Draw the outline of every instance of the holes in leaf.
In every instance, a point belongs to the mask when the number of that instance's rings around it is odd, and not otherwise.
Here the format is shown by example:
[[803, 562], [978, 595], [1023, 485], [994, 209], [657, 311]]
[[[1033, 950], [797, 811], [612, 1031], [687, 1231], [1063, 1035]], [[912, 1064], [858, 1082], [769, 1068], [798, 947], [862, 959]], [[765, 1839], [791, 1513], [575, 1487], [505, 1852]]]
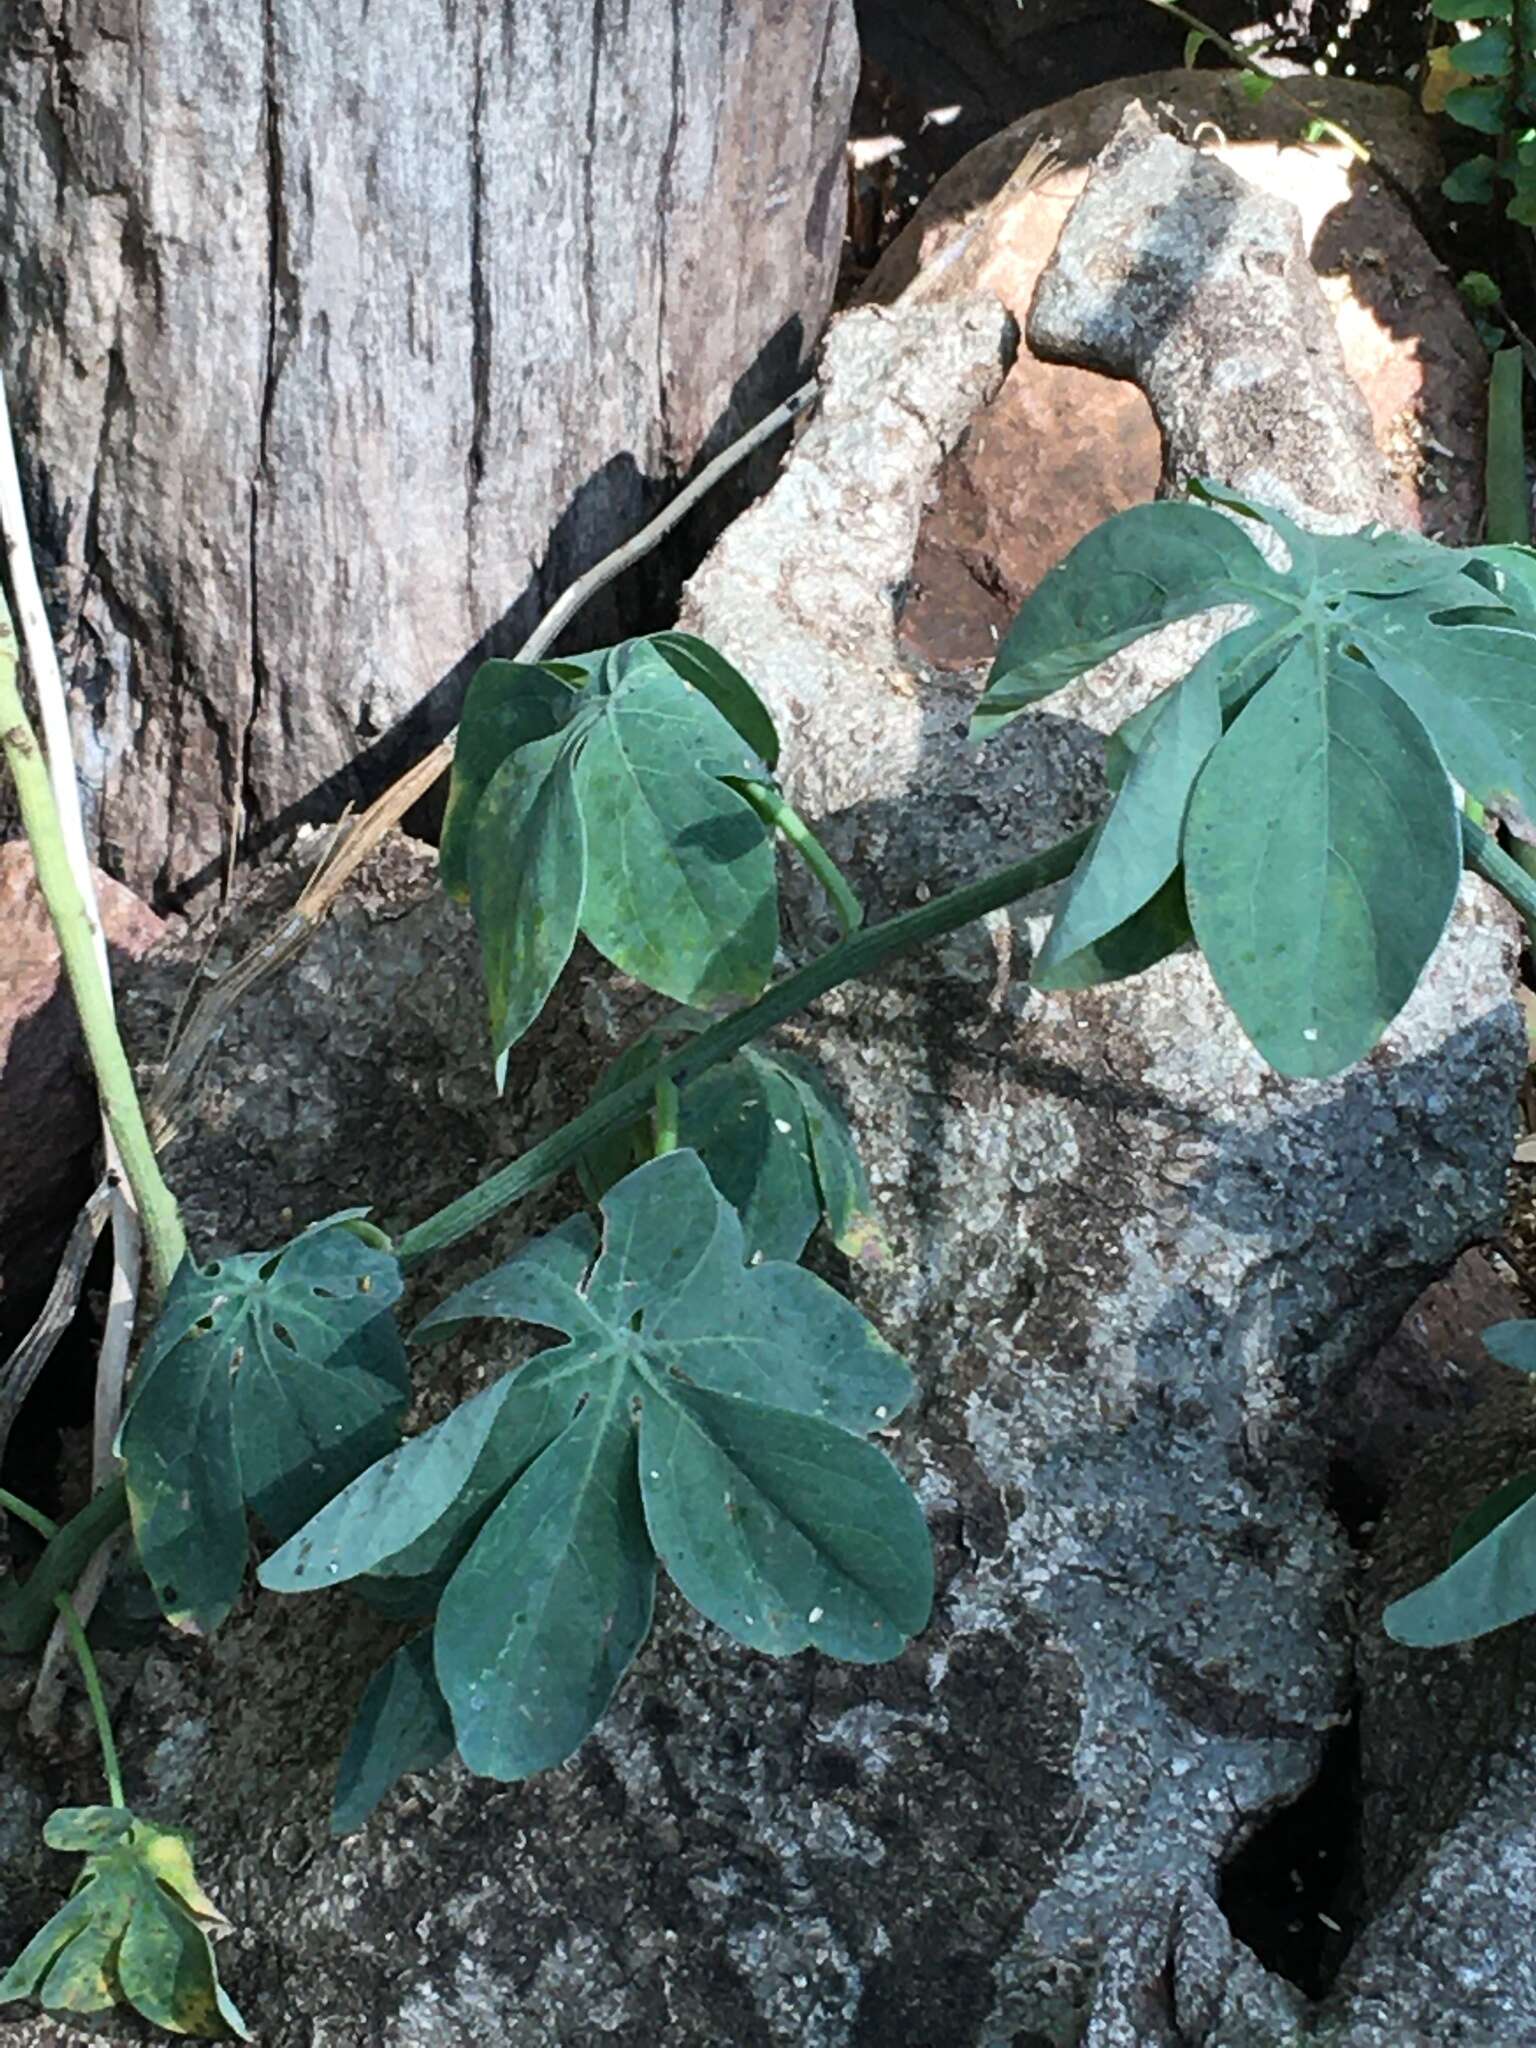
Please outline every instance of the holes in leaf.
[[282, 1322], [274, 1321], [272, 1326], [274, 1337], [291, 1353], [298, 1356], [299, 1348], [288, 1327]]

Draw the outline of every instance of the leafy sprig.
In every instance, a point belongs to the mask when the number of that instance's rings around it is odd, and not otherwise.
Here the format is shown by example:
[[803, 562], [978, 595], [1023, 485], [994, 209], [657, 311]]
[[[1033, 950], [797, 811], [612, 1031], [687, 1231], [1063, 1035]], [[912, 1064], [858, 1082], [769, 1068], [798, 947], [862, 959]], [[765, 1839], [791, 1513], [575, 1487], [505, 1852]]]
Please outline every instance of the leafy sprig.
[[[603, 1242], [577, 1217], [442, 1304], [417, 1332], [432, 1339], [482, 1317], [532, 1322], [562, 1332], [567, 1341], [507, 1376], [353, 1482], [261, 1567], [262, 1584], [292, 1593], [368, 1576], [429, 1582], [436, 1597], [430, 1670], [468, 1767], [498, 1779], [519, 1779], [568, 1758], [601, 1716], [649, 1630], [658, 1560], [696, 1608], [743, 1644], [779, 1656], [813, 1646], [855, 1662], [890, 1659], [925, 1625], [932, 1596], [932, 1562], [923, 1515], [887, 1457], [864, 1438], [907, 1406], [912, 1377], [852, 1306], [805, 1269], [775, 1260], [745, 1264], [741, 1225], [694, 1152], [679, 1149], [638, 1168], [605, 1195]], [[382, 1790], [386, 1761], [417, 1750], [438, 1716], [422, 1649], [412, 1645], [366, 1710], [347, 1781]]]
[[[1116, 800], [1069, 883], [1033, 976], [1041, 986], [1079, 986], [1137, 971], [1193, 936], [1243, 1028], [1272, 1067], [1297, 1076], [1331, 1075], [1369, 1052], [1409, 997], [1450, 916], [1462, 866], [1457, 784], [1490, 812], [1525, 831], [1536, 816], [1536, 556], [1515, 547], [1460, 552], [1405, 534], [1312, 535], [1282, 515], [1204, 486], [1206, 502], [1135, 507], [1100, 526], [1040, 583], [1001, 646], [972, 729], [983, 737], [1149, 631], [1224, 605], [1243, 605], [1246, 617], [1119, 736]], [[1284, 543], [1289, 563], [1280, 568], [1254, 545], [1239, 520], [1265, 524]]]
[[44, 1824], [44, 1842], [53, 1849], [84, 1855], [85, 1865], [69, 1897], [0, 1978], [0, 2003], [34, 1997], [47, 2011], [89, 2017], [126, 2004], [168, 2032], [211, 2039], [252, 2038], [220, 1982], [209, 1938], [228, 1929], [195, 1877], [187, 1838], [116, 1805], [57, 1809]]

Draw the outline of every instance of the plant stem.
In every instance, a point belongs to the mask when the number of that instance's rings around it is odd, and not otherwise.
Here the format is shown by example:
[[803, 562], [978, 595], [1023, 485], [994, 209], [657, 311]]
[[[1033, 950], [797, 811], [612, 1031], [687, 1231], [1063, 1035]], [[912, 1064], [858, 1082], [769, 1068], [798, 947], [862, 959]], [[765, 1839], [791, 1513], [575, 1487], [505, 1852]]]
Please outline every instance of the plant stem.
[[1091, 827], [1002, 870], [851, 935], [766, 992], [756, 1003], [719, 1021], [604, 1097], [505, 1167], [397, 1240], [395, 1253], [404, 1261], [412, 1261], [451, 1245], [570, 1166], [590, 1144], [633, 1121], [648, 1108], [659, 1080], [665, 1076], [682, 1086], [843, 983], [869, 974], [889, 959], [947, 933], [1070, 875], [1091, 839]]
[[1466, 864], [1503, 894], [1529, 924], [1536, 919], [1536, 879], [1499, 847], [1490, 835], [1464, 814], [1460, 822]]
[[732, 778], [730, 782], [770, 827], [779, 831], [804, 861], [830, 899], [844, 938], [863, 924], [863, 907], [827, 850], [783, 794], [767, 783]]
[[146, 1128], [129, 1063], [118, 1033], [109, 988], [102, 973], [88, 911], [68, 857], [46, 766], [18, 689], [16, 640], [8, 605], [0, 593], [0, 741], [16, 784], [23, 828], [31, 848], [37, 877], [57, 935], [62, 960], [80, 1018], [106, 1121], [117, 1147], [145, 1228], [156, 1286], [162, 1297], [185, 1251], [185, 1239], [175, 1200], [165, 1182]]
[[51, 1627], [58, 1597], [70, 1591], [102, 1541], [129, 1518], [125, 1485], [120, 1478], [93, 1495], [89, 1503], [53, 1536], [23, 1585], [10, 1591], [0, 1605], [0, 1653], [26, 1654], [38, 1649]]
[[659, 1157], [674, 1151], [678, 1144], [680, 1109], [679, 1091], [675, 1082], [668, 1075], [658, 1075], [655, 1085], [654, 1135], [654, 1154]]
[[9, 1513], [26, 1524], [47, 1540], [52, 1540], [59, 1532], [59, 1526], [39, 1510], [35, 1509], [5, 1488], [0, 1488], [0, 1510]]
[[60, 1594], [56, 1603], [80, 1667], [102, 1753], [104, 1773], [107, 1781], [110, 1804], [116, 1809], [126, 1809], [118, 1755], [97, 1665], [80, 1621], [68, 1596]]

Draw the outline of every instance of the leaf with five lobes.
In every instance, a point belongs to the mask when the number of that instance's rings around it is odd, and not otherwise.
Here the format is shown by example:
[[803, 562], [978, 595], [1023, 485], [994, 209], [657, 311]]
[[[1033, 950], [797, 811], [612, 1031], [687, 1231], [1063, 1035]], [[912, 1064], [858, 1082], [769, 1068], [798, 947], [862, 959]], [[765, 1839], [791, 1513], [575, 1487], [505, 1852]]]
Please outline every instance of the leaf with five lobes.
[[473, 814], [468, 863], [471, 906], [481, 946], [498, 1082], [503, 1080], [506, 1054], [537, 1018], [574, 949], [588, 884], [587, 832], [576, 788], [585, 722], [574, 732], [564, 732], [521, 749], [495, 771]]
[[431, 1770], [453, 1754], [454, 1738], [451, 1717], [434, 1675], [431, 1633], [423, 1632], [406, 1643], [375, 1673], [362, 1698], [340, 1763], [331, 1816], [331, 1833], [339, 1837], [358, 1831], [402, 1775]]
[[371, 1330], [402, 1292], [398, 1263], [340, 1221], [307, 1231], [276, 1253], [236, 1256], [200, 1267], [185, 1259], [171, 1285], [164, 1315], [145, 1349], [119, 1439], [137, 1548], [163, 1610], [177, 1626], [204, 1633], [223, 1621], [240, 1589], [247, 1547], [245, 1506], [260, 1501], [280, 1525], [300, 1520], [395, 1442], [406, 1395], [403, 1355], [394, 1334]]
[[[443, 1590], [434, 1635], [434, 1667], [465, 1763], [496, 1778], [518, 1778], [569, 1756], [603, 1711], [648, 1628], [654, 1575], [653, 1519], [702, 1516], [690, 1562], [709, 1608], [753, 1642], [852, 1641], [860, 1658], [893, 1657], [928, 1616], [932, 1570], [921, 1514], [893, 1468], [862, 1435], [892, 1420], [912, 1395], [912, 1375], [848, 1302], [803, 1268], [773, 1260], [747, 1266], [740, 1222], [694, 1152], [679, 1149], [636, 1169], [605, 1196], [603, 1246], [583, 1275], [591, 1244], [568, 1227], [452, 1297], [421, 1325], [424, 1336], [451, 1330], [471, 1315], [536, 1317], [571, 1340], [544, 1352], [358, 1482], [266, 1564], [262, 1580], [285, 1591], [402, 1563], [401, 1543], [421, 1547], [449, 1525], [463, 1533], [462, 1491], [493, 1503]], [[696, 1494], [705, 1425], [714, 1458], [728, 1457], [757, 1504], [745, 1551], [725, 1505]], [[685, 1505], [671, 1501], [672, 1469], [653, 1458], [636, 1472], [636, 1432], [652, 1426], [677, 1438]], [[804, 1619], [761, 1621], [745, 1594], [781, 1582], [788, 1595], [815, 1588]], [[732, 1605], [727, 1562], [701, 1572], [713, 1511], [722, 1548], [752, 1578]], [[509, 1416], [517, 1423], [502, 1446], [498, 1434]]]
[[1436, 1577], [1386, 1608], [1382, 1622], [1391, 1639], [1415, 1647], [1438, 1647], [1474, 1639], [1536, 1612], [1536, 1500], [1535, 1496], [1515, 1505], [1477, 1542]]
[[1030, 705], [1055, 692], [1114, 653], [1157, 628], [1229, 602], [1256, 602], [1280, 588], [1280, 580], [1236, 522], [1200, 504], [1164, 502], [1133, 507], [1098, 526], [1046, 575], [1021, 608], [994, 661], [986, 689], [971, 722], [972, 737], [989, 736]]
[[1081, 954], [1102, 942], [1155, 897], [1178, 867], [1185, 814], [1197, 775], [1222, 736], [1219, 643], [1191, 671], [1164, 702], [1156, 720], [1142, 739], [1114, 805], [1064, 889], [1064, 898], [1030, 976], [1039, 988], [1058, 987], [1062, 974], [1076, 987]]
[[847, 1661], [872, 1662], [889, 1659], [926, 1625], [933, 1594], [932, 1552], [922, 1511], [890, 1462], [871, 1443], [807, 1414], [683, 1383], [642, 1408], [640, 1443], [641, 1482], [650, 1537], [680, 1591], [701, 1612], [748, 1646], [782, 1657], [811, 1646]]
[[707, 698], [769, 770], [775, 769], [779, 759], [779, 740], [772, 717], [747, 679], [706, 640], [674, 629], [651, 636], [648, 644], [661, 654], [668, 666]]
[[542, 1454], [493, 1514], [444, 1592], [435, 1629], [435, 1669], [452, 1712], [459, 1751], [470, 1770], [502, 1780], [520, 1779], [569, 1757], [601, 1717], [651, 1626], [656, 1564], [646, 1541], [635, 1472], [629, 1403], [641, 1390], [622, 1369], [601, 1393], [594, 1392], [563, 1434]]
[[166, 2031], [209, 2039], [252, 2038], [219, 1981], [209, 1935], [226, 1927], [196, 1879], [185, 1837], [118, 1808], [59, 1809], [44, 1827], [49, 1846], [85, 1852], [86, 1865], [70, 1897], [0, 1979], [0, 2003], [34, 1996], [47, 2011], [93, 2015], [126, 2004]]
[[1361, 651], [1410, 708], [1432, 739], [1448, 772], [1475, 799], [1529, 837], [1536, 836], [1536, 635], [1479, 625], [1442, 625], [1410, 618], [1399, 623], [1385, 606], [1386, 617], [1356, 629]]
[[754, 997], [766, 986], [777, 942], [777, 886], [770, 832], [750, 805], [720, 778], [750, 772], [755, 765], [739, 737], [712, 704], [665, 667], [658, 665], [604, 701], [576, 767], [577, 797], [589, 848], [581, 926], [590, 942], [619, 969], [679, 1002], [706, 1006], [729, 996]]
[[1449, 920], [1462, 866], [1455, 795], [1431, 743], [1402, 700], [1369, 668], [1310, 633], [1248, 704], [1209, 758], [1195, 786], [1185, 834], [1185, 877], [1192, 923], [1212, 973], [1258, 1051], [1280, 1072], [1300, 1076], [1332, 1075], [1370, 1050], [1407, 1000]]
[[480, 665], [466, 695], [455, 747], [449, 796], [440, 841], [440, 880], [448, 895], [461, 902], [469, 901], [471, 825], [480, 800], [494, 775], [513, 752], [561, 732], [581, 702], [578, 692], [553, 664], [540, 666], [495, 659]]

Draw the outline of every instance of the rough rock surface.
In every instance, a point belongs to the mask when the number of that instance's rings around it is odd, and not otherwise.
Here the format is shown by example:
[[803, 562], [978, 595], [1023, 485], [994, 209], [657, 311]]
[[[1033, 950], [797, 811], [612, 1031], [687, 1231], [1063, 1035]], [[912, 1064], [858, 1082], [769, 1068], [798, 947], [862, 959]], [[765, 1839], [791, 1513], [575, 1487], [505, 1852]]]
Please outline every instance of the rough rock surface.
[[[1362, 171], [1340, 145], [1299, 146], [1296, 109], [1275, 93], [1255, 107], [1233, 74], [1175, 71], [1094, 88], [1021, 121], [971, 152], [935, 189], [869, 279], [863, 295], [886, 304], [900, 296], [932, 301], [994, 291], [1024, 325], [1041, 274], [1089, 172], [1133, 97], [1248, 182], [1295, 204], [1352, 379], [1359, 385], [1402, 498], [1394, 519], [1458, 544], [1480, 533], [1487, 358], [1459, 296], [1399, 196], [1432, 193], [1442, 172], [1431, 126], [1403, 92], [1340, 78], [1305, 81], [1306, 103], [1369, 141], [1374, 162]], [[1036, 353], [1026, 342], [998, 395], [944, 464], [939, 495], [924, 517], [902, 623], [903, 638], [922, 659], [958, 669], [984, 661], [1024, 595], [1095, 524], [1156, 490], [1163, 456], [1157, 419], [1139, 384]]]
[[829, 304], [843, 224], [843, 138], [857, 60], [850, 0], [649, 0], [577, 10], [555, 0], [254, 5], [18, 0], [0, 30], [0, 345], [105, 863], [148, 896], [186, 891], [218, 875], [233, 830], [253, 844], [315, 793], [326, 818], [359, 788], [353, 761], [376, 789], [406, 742], [447, 727], [472, 658], [515, 645], [560, 587], [631, 532], [708, 444], [741, 429], [789, 389]]
[[[321, 1818], [347, 1713], [387, 1639], [345, 1600], [251, 1598], [212, 1644], [170, 1643], [118, 1668], [129, 1795], [197, 1826], [210, 1888], [241, 1930], [224, 1955], [232, 1987], [272, 2048], [455, 2048], [464, 2041], [911, 2048], [1275, 2048], [1307, 2025], [1302, 1999], [1235, 1942], [1213, 1899], [1221, 1860], [1308, 1779], [1350, 1696], [1352, 1556], [1326, 1501], [1322, 1404], [1460, 1245], [1496, 1218], [1523, 1048], [1509, 919], [1469, 882], [1444, 945], [1383, 1048], [1334, 1083], [1284, 1084], [1257, 1061], [1193, 957], [1172, 958], [1136, 982], [1072, 997], [1037, 996], [1023, 973], [1038, 905], [958, 936], [823, 1005], [809, 1033], [854, 1115], [897, 1256], [856, 1278], [860, 1301], [913, 1362], [923, 1390], [892, 1448], [929, 1508], [942, 1588], [933, 1628], [896, 1664], [862, 1669], [748, 1656], [671, 1602], [609, 1718], [569, 1766], [520, 1787], [472, 1782], [456, 1766], [412, 1782], [357, 1839], [328, 1843]], [[975, 688], [903, 664], [894, 609], [938, 462], [998, 382], [1010, 326], [995, 303], [853, 312], [829, 340], [824, 401], [772, 495], [734, 527], [692, 589], [689, 616], [750, 670], [779, 716], [792, 795], [825, 829], [877, 915], [1077, 827], [1103, 799], [1095, 727], [1129, 712], [1190, 653], [1177, 631], [974, 752], [962, 739]], [[412, 1221], [573, 1103], [627, 1019], [629, 993], [584, 970], [517, 1056], [503, 1105], [490, 1101], [465, 921], [433, 898], [430, 857], [397, 843], [291, 974], [239, 1014], [216, 1057], [203, 1124], [170, 1161], [200, 1239], [255, 1244], [375, 1190], [385, 1222]], [[1447, 1959], [1426, 1941], [1422, 1972], [1394, 1990], [1398, 2048], [1456, 1999]], [[433, 1294], [559, 1211], [553, 1195], [431, 1272]], [[1288, 468], [1282, 413], [1232, 458], [1306, 500], [1308, 474]], [[466, 1342], [423, 1405], [430, 1415], [502, 1360]], [[1363, 423], [1350, 465], [1362, 501], [1380, 487]], [[794, 889], [793, 948], [819, 937], [819, 906]], [[58, 2029], [29, 2019], [0, 2030], [8, 2048], [57, 2041]], [[140, 1028], [174, 1000], [181, 976], [171, 959]], [[1249, 337], [1271, 356], [1292, 328]]]
[[[0, 844], [0, 1107], [0, 1295], [15, 1303], [50, 1284], [52, 1263], [89, 1188], [90, 1157], [99, 1137], [99, 1118], [77, 1017], [61, 973], [58, 947], [25, 841]], [[142, 956], [163, 932], [163, 923], [125, 887], [98, 873], [97, 886], [109, 951], [119, 966]]]

